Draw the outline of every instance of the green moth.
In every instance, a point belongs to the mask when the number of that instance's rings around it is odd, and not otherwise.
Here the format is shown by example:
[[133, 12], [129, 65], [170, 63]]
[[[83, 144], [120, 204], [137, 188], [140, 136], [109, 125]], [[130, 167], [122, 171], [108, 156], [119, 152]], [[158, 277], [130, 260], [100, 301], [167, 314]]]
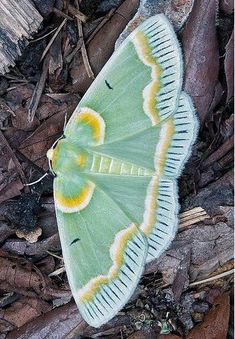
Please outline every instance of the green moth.
[[197, 133], [198, 125], [191, 99], [182, 90], [183, 67], [181, 50], [173, 29], [164, 15], [156, 15], [143, 22], [119, 47], [104, 67], [82, 99], [65, 128], [64, 135], [48, 153], [51, 168], [56, 175], [54, 182], [54, 196], [56, 213], [66, 270], [73, 296], [83, 317], [91, 326], [98, 327], [110, 320], [126, 304], [136, 287], [142, 274], [145, 263], [157, 258], [168, 247], [176, 232], [178, 221], [178, 205], [177, 180], [189, 155]]

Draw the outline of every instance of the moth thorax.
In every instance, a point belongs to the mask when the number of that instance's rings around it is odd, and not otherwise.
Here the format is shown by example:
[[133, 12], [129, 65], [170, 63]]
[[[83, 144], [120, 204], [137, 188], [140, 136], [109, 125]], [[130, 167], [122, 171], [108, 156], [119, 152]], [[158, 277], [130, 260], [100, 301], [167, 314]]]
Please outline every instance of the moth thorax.
[[88, 157], [87, 152], [77, 145], [73, 144], [69, 139], [63, 139], [58, 141], [55, 148], [49, 149], [47, 153], [47, 157], [49, 161], [50, 167], [55, 174], [63, 173], [67, 173], [67, 175], [75, 171], [84, 169]]

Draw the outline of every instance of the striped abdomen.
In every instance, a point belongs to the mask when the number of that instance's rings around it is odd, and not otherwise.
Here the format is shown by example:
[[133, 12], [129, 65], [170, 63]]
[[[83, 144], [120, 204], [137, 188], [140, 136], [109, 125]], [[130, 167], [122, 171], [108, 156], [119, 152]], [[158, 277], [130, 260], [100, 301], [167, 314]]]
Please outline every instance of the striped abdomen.
[[151, 176], [153, 175], [153, 171], [138, 166], [134, 164], [117, 159], [110, 157], [105, 156], [98, 154], [93, 153], [93, 157], [90, 169], [91, 172], [96, 173], [112, 174], [117, 175], [122, 175], [143, 176]]

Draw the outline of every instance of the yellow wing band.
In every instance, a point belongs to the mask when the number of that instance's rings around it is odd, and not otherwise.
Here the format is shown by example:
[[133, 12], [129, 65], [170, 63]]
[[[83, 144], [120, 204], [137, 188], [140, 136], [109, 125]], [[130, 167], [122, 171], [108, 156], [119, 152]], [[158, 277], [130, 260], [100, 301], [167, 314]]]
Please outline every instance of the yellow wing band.
[[61, 211], [65, 213], [72, 213], [77, 212], [85, 208], [89, 203], [92, 197], [95, 187], [95, 185], [91, 182], [87, 182], [84, 186], [80, 191], [78, 195], [69, 197], [66, 196], [57, 190], [55, 188], [54, 193], [55, 203], [57, 208]]
[[151, 75], [152, 81], [144, 88], [143, 93], [143, 97], [144, 101], [143, 106], [145, 114], [151, 119], [153, 126], [160, 123], [160, 119], [159, 114], [157, 107], [157, 94], [160, 90], [161, 86], [160, 81], [160, 77], [162, 73], [162, 67], [157, 63], [156, 59], [152, 55], [152, 51], [148, 43], [148, 39], [143, 32], [137, 31], [133, 37], [133, 41], [135, 48], [140, 60], [146, 65], [152, 68]]
[[128, 245], [128, 241], [132, 239], [138, 231], [136, 226], [133, 222], [127, 229], [122, 230], [116, 234], [114, 241], [110, 248], [110, 256], [113, 262], [113, 264], [108, 271], [107, 275], [100, 275], [92, 279], [83, 287], [77, 291], [78, 297], [80, 303], [86, 303], [92, 301], [94, 297], [99, 291], [102, 285], [106, 285], [113, 279], [117, 278], [119, 273], [120, 268], [121, 268], [125, 261], [124, 257], [124, 253]]
[[155, 165], [155, 173], [150, 182], [148, 187], [145, 202], [145, 210], [143, 218], [143, 222], [140, 227], [144, 234], [148, 236], [150, 235], [157, 221], [157, 208], [158, 210], [157, 201], [159, 185], [159, 181], [163, 174], [167, 159], [167, 153], [171, 145], [175, 132], [174, 120], [172, 118], [162, 124], [160, 132], [160, 137], [155, 152], [155, 157], [154, 161]]
[[93, 140], [97, 146], [104, 142], [105, 130], [105, 124], [103, 119], [100, 115], [100, 114], [93, 110], [87, 107], [84, 107], [80, 108], [79, 112], [76, 117], [76, 123], [82, 123], [89, 126], [91, 128]]

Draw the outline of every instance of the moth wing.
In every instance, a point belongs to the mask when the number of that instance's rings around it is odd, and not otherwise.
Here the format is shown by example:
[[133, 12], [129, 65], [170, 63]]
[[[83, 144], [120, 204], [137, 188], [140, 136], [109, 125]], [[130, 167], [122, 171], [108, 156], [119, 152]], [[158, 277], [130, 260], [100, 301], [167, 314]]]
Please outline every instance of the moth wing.
[[[111, 319], [127, 302], [134, 291], [138, 283], [143, 270], [146, 259], [148, 245], [145, 237], [129, 217], [108, 194], [98, 187], [94, 185], [92, 195], [87, 203], [87, 206], [76, 212], [68, 213], [61, 211], [61, 205], [66, 202], [60, 199], [59, 206], [56, 192], [65, 192], [69, 195], [68, 185], [73, 185], [80, 188], [77, 195], [81, 194], [81, 180], [76, 185], [76, 177], [72, 183], [66, 180], [57, 182], [56, 177], [54, 185], [56, 212], [60, 237], [66, 270], [73, 296], [83, 318], [93, 327], [99, 327]], [[71, 189], [71, 195], [75, 198], [75, 189]], [[73, 198], [77, 201], [85, 200], [84, 194], [80, 200]], [[89, 187], [88, 183], [84, 181], [84, 187]], [[70, 200], [69, 203], [74, 202]]]
[[102, 117], [105, 124], [105, 132], [104, 143], [112, 142], [123, 138], [144, 130], [145, 129], [159, 124], [176, 111], [182, 84], [182, 58], [180, 46], [170, 23], [164, 15], [157, 15], [148, 19], [133, 32], [127, 38], [114, 53], [92, 84], [80, 102], [78, 106], [65, 129], [65, 134], [86, 145], [87, 139], [83, 140], [83, 131], [80, 124], [75, 123], [80, 112], [86, 108], [91, 109]]
[[[128, 300], [135, 288], [141, 275], [148, 251], [148, 261], [158, 256], [169, 243], [176, 229], [178, 205], [175, 180], [178, 176], [189, 150], [188, 146], [189, 140], [180, 138], [179, 134], [186, 134], [175, 123], [178, 110], [182, 81], [182, 59], [179, 45], [170, 24], [162, 14], [149, 19], [137, 28], [116, 51], [80, 102], [65, 130], [65, 136], [75, 144], [77, 142], [93, 155], [93, 160], [99, 160], [99, 167], [93, 161], [80, 180], [73, 177], [72, 184], [66, 177], [63, 181], [55, 179], [55, 202], [58, 223], [67, 274], [74, 297], [85, 320], [94, 327], [99, 327], [113, 317]], [[109, 177], [102, 172], [102, 160], [105, 156], [109, 157]], [[195, 124], [194, 116], [189, 123]], [[128, 194], [133, 198], [128, 200]]]
[[[136, 134], [111, 143], [104, 144], [96, 147], [96, 152], [114, 159], [122, 159], [124, 163], [120, 171], [120, 175], [114, 177], [98, 175], [94, 180], [104, 187], [114, 199], [118, 199], [118, 203], [127, 209], [148, 239], [149, 247], [147, 261], [148, 262], [158, 257], [167, 248], [174, 237], [177, 229], [178, 221], [178, 196], [177, 179], [180, 175], [185, 163], [190, 155], [192, 146], [196, 139], [198, 131], [198, 122], [192, 102], [189, 96], [185, 93], [181, 92], [177, 111], [171, 116], [159, 125], [150, 127], [150, 128]], [[129, 172], [127, 172], [128, 167], [125, 162], [129, 163]], [[109, 174], [113, 174], [111, 169]]]
[[[147, 261], [148, 262], [160, 256], [166, 248], [168, 248], [176, 233], [178, 224], [178, 211], [179, 213], [177, 179], [180, 175], [191, 153], [192, 145], [195, 143], [198, 132], [199, 125], [195, 110], [191, 98], [186, 93], [182, 92], [180, 96], [179, 105], [177, 111], [174, 116], [174, 133], [172, 139], [167, 148], [164, 157], [164, 168], [162, 174], [162, 181], [164, 183], [159, 191], [157, 206], [157, 216], [155, 225], [149, 233], [144, 232], [148, 238], [149, 247]], [[158, 157], [156, 164], [156, 168], [159, 168], [162, 161], [161, 157]], [[155, 242], [159, 237], [164, 238], [160, 246]], [[162, 128], [162, 137], [168, 128], [166, 126], [165, 130]], [[172, 121], [168, 118], [168, 122]]]

